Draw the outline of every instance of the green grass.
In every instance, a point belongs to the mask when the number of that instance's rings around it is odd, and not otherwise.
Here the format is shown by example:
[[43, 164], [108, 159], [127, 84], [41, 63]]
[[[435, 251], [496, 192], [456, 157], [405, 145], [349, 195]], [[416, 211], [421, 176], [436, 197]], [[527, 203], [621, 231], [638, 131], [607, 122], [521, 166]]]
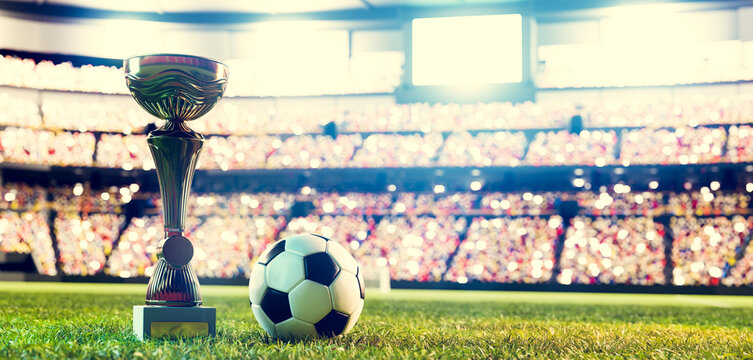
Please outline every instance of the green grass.
[[33, 358], [153, 358], [173, 359], [188, 358], [299, 358], [303, 359], [358, 358], [496, 358], [753, 358], [753, 299], [748, 297], [498, 292], [426, 291], [394, 291], [387, 295], [369, 291], [361, 319], [352, 332], [341, 338], [286, 342], [269, 339], [253, 318], [247, 299], [247, 287], [202, 287], [206, 305], [216, 307], [218, 316], [218, 336], [212, 339], [158, 340], [141, 343], [131, 333], [132, 305], [143, 304], [145, 285], [0, 283], [0, 359]]

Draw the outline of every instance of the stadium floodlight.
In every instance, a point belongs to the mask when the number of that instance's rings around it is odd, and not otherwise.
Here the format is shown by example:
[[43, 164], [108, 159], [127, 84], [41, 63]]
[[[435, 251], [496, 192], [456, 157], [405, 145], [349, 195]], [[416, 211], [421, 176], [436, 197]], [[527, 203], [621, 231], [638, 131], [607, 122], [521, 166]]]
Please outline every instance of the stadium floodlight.
[[200, 117], [210, 111], [221, 98], [225, 90], [229, 71], [226, 65], [215, 61], [194, 56], [161, 54], [133, 57], [124, 61], [126, 82], [131, 94], [138, 104], [153, 116], [166, 120], [166, 125], [149, 133], [147, 140], [155, 162], [163, 204], [165, 239], [160, 242], [157, 251], [158, 262], [148, 284], [145, 306], [133, 306], [133, 329], [139, 339], [162, 337], [172, 338], [179, 337], [213, 336], [215, 332], [216, 308], [200, 306], [202, 301], [197, 275], [190, 264], [194, 251], [192, 243], [184, 234], [189, 193], [199, 154], [205, 142], [204, 137], [187, 126], [186, 122]]

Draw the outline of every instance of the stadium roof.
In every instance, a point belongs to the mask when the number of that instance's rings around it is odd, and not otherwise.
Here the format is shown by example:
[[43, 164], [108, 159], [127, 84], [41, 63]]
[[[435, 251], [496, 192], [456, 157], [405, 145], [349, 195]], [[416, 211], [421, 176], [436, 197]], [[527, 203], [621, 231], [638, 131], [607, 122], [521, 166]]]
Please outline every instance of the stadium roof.
[[[750, 5], [753, 1], [734, 0], [716, 1], [684, 0], [611, 0], [594, 1], [590, 0], [318, 0], [314, 1], [300, 0], [211, 0], [140, 0], [118, 1], [88, 0], [0, 0], [0, 12], [13, 16], [46, 20], [53, 18], [83, 19], [92, 18], [100, 19], [125, 18], [169, 22], [200, 23], [239, 23], [260, 21], [279, 15], [321, 20], [349, 20], [391, 18], [414, 14], [410, 10], [433, 9], [445, 9], [444, 16], [455, 11], [474, 11], [482, 13], [499, 12], [534, 13], [538, 16], [555, 13], [558, 18], [569, 17], [566, 13], [572, 10], [580, 12], [574, 17], [583, 17], [582, 10], [600, 11], [599, 9], [626, 5], [672, 3], [676, 10], [693, 10]], [[599, 15], [590, 13], [586, 16]]]

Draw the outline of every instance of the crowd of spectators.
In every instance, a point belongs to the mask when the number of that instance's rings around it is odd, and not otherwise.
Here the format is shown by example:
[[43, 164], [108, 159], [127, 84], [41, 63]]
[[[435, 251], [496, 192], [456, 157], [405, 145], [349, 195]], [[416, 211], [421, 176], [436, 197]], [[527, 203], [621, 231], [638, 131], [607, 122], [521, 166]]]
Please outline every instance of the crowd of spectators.
[[522, 132], [502, 132], [489, 133], [481, 132], [474, 136], [467, 132], [453, 133], [448, 136], [436, 162], [440, 166], [455, 166], [459, 167], [478, 166], [486, 167], [493, 166], [515, 166], [519, 165], [523, 157], [527, 140]]
[[700, 192], [678, 193], [669, 193], [667, 201], [667, 213], [680, 216], [689, 215], [698, 216], [748, 214], [749, 212], [750, 195], [746, 193], [737, 193], [713, 192], [704, 186]]
[[364, 255], [359, 249], [363, 243], [367, 240], [368, 236], [374, 229], [376, 225], [375, 219], [369, 216], [365, 217], [357, 215], [325, 216], [310, 215], [306, 217], [296, 217], [291, 220], [286, 227], [280, 234], [279, 239], [292, 235], [304, 233], [308, 233], [321, 235], [331, 240], [336, 241], [353, 252], [356, 257]]
[[434, 201], [434, 209], [433, 213], [438, 216], [469, 214], [474, 213], [477, 205], [478, 195], [471, 193], [454, 193], [436, 197]]
[[[236, 216], [277, 215], [283, 215], [287, 213], [293, 205], [295, 199], [294, 195], [287, 193], [234, 193], [230, 194], [200, 193], [195, 194], [193, 193], [189, 196], [188, 207], [188, 214], [192, 216], [210, 216], [214, 215], [227, 217]], [[163, 206], [160, 201], [159, 207]]]
[[579, 216], [572, 219], [565, 238], [560, 264], [561, 271], [557, 279], [559, 283], [567, 285], [572, 283], [589, 284], [617, 284], [650, 285], [665, 284], [664, 227], [648, 217], [607, 218], [603, 217], [592, 218]]
[[[663, 215], [665, 211], [665, 193], [659, 192], [651, 192], [647, 191], [639, 193], [623, 192], [618, 193], [614, 192], [610, 193], [604, 192], [598, 193], [587, 191], [576, 192], [575, 197], [579, 205], [582, 209], [583, 213], [596, 216], [633, 215], [653, 217]], [[671, 199], [673, 194], [669, 194]]]
[[745, 162], [753, 162], [753, 128], [749, 125], [742, 125], [738, 126], [729, 126], [729, 136], [727, 142], [727, 152], [726, 156], [729, 161], [734, 163]]
[[101, 134], [97, 147], [95, 164], [100, 167], [119, 168], [126, 170], [140, 169], [149, 170], [154, 168], [154, 162], [148, 146], [146, 142], [146, 135]]
[[488, 282], [511, 283], [530, 283], [547, 282], [551, 278], [554, 265], [555, 249], [556, 240], [563, 231], [562, 220], [559, 216], [553, 216], [548, 219], [535, 217], [501, 218], [488, 218], [477, 217], [472, 220], [465, 239], [460, 246], [443, 280], [463, 283], [474, 280]]
[[24, 164], [71, 166], [92, 166], [95, 143], [94, 133], [62, 132], [56, 132], [45, 130], [35, 130], [28, 128], [22, 128], [8, 127], [0, 131], [0, 162]]
[[428, 281], [440, 281], [447, 268], [447, 262], [450, 256], [456, 249], [460, 241], [460, 236], [465, 230], [468, 221], [463, 217], [423, 217], [385, 217], [378, 224], [367, 240], [363, 242], [356, 252], [356, 257], [361, 265], [365, 272], [378, 273], [379, 269], [388, 266], [391, 278], [395, 280]]
[[50, 204], [50, 208], [60, 212], [93, 213], [102, 213], [119, 214], [124, 212], [123, 206], [131, 201], [136, 193], [140, 191], [140, 186], [135, 183], [122, 187], [113, 186], [103, 189], [97, 190], [91, 189], [89, 184], [79, 183], [73, 186], [65, 186], [55, 187], [50, 190], [53, 199]]
[[[258, 257], [268, 244], [274, 242], [281, 228], [285, 226], [286, 222], [284, 217], [258, 216], [245, 216], [234, 215], [230, 216], [210, 216], [202, 220], [200, 225], [185, 235], [194, 243], [194, 257], [191, 263], [198, 277], [228, 278], [235, 277], [249, 277], [251, 269], [251, 260]], [[197, 223], [201, 220], [194, 218]]]
[[[285, 96], [389, 92], [398, 86], [402, 72], [402, 56], [396, 53], [383, 54], [377, 58], [362, 55], [353, 57], [343, 66], [338, 66], [325, 71], [307, 71], [295, 77], [295, 84], [291, 84], [280, 78], [283, 74], [261, 70], [258, 64], [236, 61], [232, 65], [234, 72], [253, 81], [240, 81], [230, 82], [227, 91], [227, 96]], [[68, 62], [57, 64], [47, 61], [34, 62], [35, 60], [7, 56], [0, 58], [0, 85], [5, 85], [43, 89], [121, 94], [128, 93], [123, 78], [123, 68], [85, 65], [77, 68]], [[317, 75], [312, 79], [305, 75]], [[319, 76], [327, 78], [324, 82]]]
[[7, 85], [19, 87], [72, 91], [95, 92], [113, 94], [124, 94], [127, 90], [124, 85], [123, 70], [115, 67], [85, 65], [81, 67], [75, 67], [70, 63], [54, 64], [48, 61], [42, 61], [38, 63], [30, 59], [21, 59], [16, 57], [6, 56], [0, 58], [0, 85]]
[[485, 214], [514, 216], [521, 215], [538, 215], [553, 214], [556, 210], [556, 202], [564, 194], [556, 192], [546, 192], [535, 194], [529, 192], [519, 193], [521, 192], [507, 193], [493, 192], [482, 195], [479, 206], [481, 212]]
[[364, 140], [362, 146], [355, 154], [350, 163], [350, 167], [427, 167], [432, 165], [444, 140], [440, 133], [430, 133], [421, 135], [372, 134]]
[[725, 162], [723, 151], [726, 135], [724, 128], [698, 127], [694, 128], [660, 129], [651, 129], [647, 128], [631, 130], [623, 130], [620, 154], [620, 160], [623, 165], [636, 164], [681, 164], [712, 163]]
[[588, 127], [694, 127], [701, 125], [728, 124], [746, 123], [750, 121], [750, 110], [753, 105], [752, 99], [748, 97], [740, 97], [731, 99], [718, 97], [690, 96], [690, 97], [656, 101], [624, 102], [607, 101], [603, 102], [585, 102], [579, 112], [584, 115], [584, 124]]
[[[552, 277], [552, 249], [563, 230], [562, 219], [557, 214], [556, 201], [564, 196], [577, 200], [586, 215], [573, 218], [565, 236], [558, 283], [651, 285], [665, 283], [664, 227], [651, 218], [660, 215], [719, 216], [714, 218], [672, 217], [670, 227], [674, 241], [672, 251], [674, 285], [749, 285], [745, 269], [751, 262], [745, 248], [753, 223], [753, 217], [746, 219], [734, 214], [747, 214], [748, 194], [704, 191], [683, 193], [650, 192], [636, 193], [477, 193], [436, 194], [430, 193], [313, 193], [308, 196], [270, 193], [192, 194], [189, 199], [187, 235], [196, 247], [194, 266], [199, 276], [220, 278], [248, 276], [249, 264], [270, 242], [297, 233], [317, 233], [344, 244], [373, 275], [386, 268], [395, 280], [428, 281], [527, 283], [546, 282]], [[137, 184], [94, 191], [82, 183], [72, 187], [51, 188], [50, 209], [57, 211], [54, 227], [59, 252], [58, 265], [65, 275], [94, 275], [103, 272], [120, 277], [149, 276], [154, 269], [156, 244], [164, 236], [160, 216], [134, 218], [116, 243], [124, 218], [124, 199], [133, 197], [140, 191]], [[0, 208], [11, 209], [0, 213], [0, 252], [31, 252], [41, 274], [54, 274], [56, 262], [45, 215], [47, 189], [10, 184], [0, 188]], [[312, 201], [315, 207], [312, 215], [284, 220], [296, 200]], [[479, 213], [503, 217], [452, 217]], [[463, 238], [467, 219], [472, 221]], [[458, 254], [448, 263], [456, 248]], [[616, 215], [629, 217], [595, 217]], [[533, 217], [552, 214], [547, 218]]]
[[562, 128], [576, 112], [575, 107], [572, 103], [560, 102], [548, 102], [540, 103], [526, 102], [518, 104], [507, 102], [493, 102], [491, 103], [465, 104], [436, 104], [432, 105], [424, 103], [406, 104], [382, 104], [345, 110], [342, 125], [347, 131], [368, 132], [403, 131], [454, 131], [458, 129], [473, 130], [519, 129], [538, 128]]
[[674, 266], [673, 273], [673, 283], [678, 286], [687, 285], [719, 285], [721, 280], [735, 262], [737, 254], [743, 251], [744, 240], [749, 236], [753, 225], [753, 218], [747, 218], [740, 216], [734, 216], [733, 218], [721, 217], [700, 218], [692, 217], [673, 217], [670, 223], [673, 235], [672, 260]]
[[42, 119], [36, 97], [14, 92], [0, 91], [0, 125], [9, 126], [21, 126], [25, 127], [38, 128], [42, 127]]
[[[301, 104], [288, 107], [273, 103], [247, 104], [245, 100], [227, 99], [200, 121], [192, 122], [191, 127], [208, 135], [223, 134], [228, 136], [209, 136], [199, 162], [199, 168], [227, 170], [273, 168], [394, 167], [456, 166], [469, 167], [531, 165], [535, 166], [637, 164], [685, 164], [753, 161], [750, 143], [753, 138], [753, 126], [733, 125], [727, 130], [712, 124], [743, 123], [751, 119], [744, 110], [753, 109], [753, 99], [704, 100], [698, 106], [687, 100], [678, 103], [616, 104], [592, 104], [581, 109], [587, 126], [646, 126], [642, 128], [623, 129], [619, 146], [614, 130], [540, 131], [529, 142], [521, 131], [472, 131], [512, 129], [514, 124], [526, 124], [525, 128], [563, 128], [574, 111], [565, 105], [550, 102], [517, 104], [497, 103], [466, 105], [388, 104], [365, 110], [328, 106], [315, 110]], [[127, 97], [78, 94], [44, 94], [40, 100], [15, 91], [0, 91], [0, 125], [10, 126], [0, 131], [0, 155], [5, 162], [73, 166], [91, 166], [96, 141], [96, 166], [130, 169], [151, 169], [154, 165], [142, 132], [147, 124], [160, 121], [151, 117]], [[323, 124], [336, 122], [341, 135], [334, 138], [320, 135]], [[353, 131], [422, 131], [422, 134], [349, 134]], [[106, 132], [95, 136], [92, 131]], [[656, 126], [678, 126], [671, 129]]]
[[[736, 258], [735, 261], [730, 263], [730, 269], [726, 272], [725, 276], [722, 280], [722, 284], [726, 286], [733, 286], [737, 287], [744, 286], [750, 286], [753, 282], [753, 242], [748, 239], [748, 244], [738, 261]], [[748, 237], [750, 232], [748, 228]]]
[[[122, 233], [117, 243], [107, 260], [104, 272], [112, 276], [126, 278], [140, 276], [151, 276], [154, 271], [154, 265], [157, 261], [157, 245], [164, 237], [164, 226], [161, 216], [147, 216], [143, 217], [132, 218], [128, 226]], [[197, 218], [189, 217], [186, 228], [190, 230], [197, 226]]]
[[0, 210], [26, 210], [39, 211], [45, 208], [47, 192], [42, 186], [32, 186], [22, 183], [7, 183], [0, 185]]
[[524, 160], [524, 164], [536, 166], [551, 166], [570, 165], [603, 166], [615, 163], [615, 147], [617, 143], [617, 138], [614, 131], [592, 130], [594, 131], [584, 130], [579, 133], [571, 133], [567, 131], [549, 132], [539, 132], [531, 142]]
[[[127, 134], [143, 131], [149, 123], [163, 123], [145, 111], [131, 98], [123, 96], [112, 96], [106, 97], [95, 95], [56, 93], [44, 93], [41, 104], [41, 111], [45, 128], [55, 130], [72, 130], [84, 132], [89, 131], [116, 132]], [[39, 114], [39, 108], [35, 109]]]
[[351, 159], [357, 147], [361, 145], [363, 141], [361, 135], [341, 135], [334, 138], [327, 136], [311, 136], [307, 135], [299, 136], [292, 136], [287, 138], [278, 149], [272, 153], [267, 160], [267, 168], [333, 168], [348, 167]]
[[375, 194], [373, 193], [358, 193], [350, 192], [345, 194], [333, 193], [320, 193], [313, 197], [312, 201], [317, 213], [323, 215], [327, 214], [336, 215], [382, 215], [390, 213], [393, 203], [392, 194], [388, 193]]
[[124, 217], [112, 214], [98, 214], [80, 215], [76, 213], [67, 213], [59, 212], [54, 222], [57, 246], [59, 254], [59, 267], [65, 275], [93, 275], [101, 272], [105, 265], [107, 256], [111, 253], [113, 245], [119, 233], [120, 228], [124, 221]]
[[26, 254], [30, 253], [37, 269], [38, 273], [45, 275], [57, 275], [55, 255], [46, 215], [43, 213], [31, 211], [22, 212], [12, 211], [0, 211], [0, 252], [5, 253], [19, 253]]
[[249, 169], [259, 169], [264, 168], [268, 156], [277, 148], [281, 146], [280, 138], [268, 136], [230, 136], [226, 137], [212, 136], [207, 139], [201, 151], [197, 165], [197, 169], [218, 169], [226, 171], [228, 170]]

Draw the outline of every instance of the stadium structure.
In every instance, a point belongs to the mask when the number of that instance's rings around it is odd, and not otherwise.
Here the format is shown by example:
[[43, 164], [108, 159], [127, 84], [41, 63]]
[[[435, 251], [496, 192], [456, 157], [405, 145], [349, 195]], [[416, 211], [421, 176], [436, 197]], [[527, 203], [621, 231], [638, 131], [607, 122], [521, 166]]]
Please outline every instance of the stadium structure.
[[219, 59], [232, 68], [226, 96], [212, 112], [190, 125], [207, 136], [192, 190], [188, 236], [196, 242], [195, 268], [203, 284], [246, 284], [253, 262], [266, 245], [292, 233], [319, 233], [349, 248], [371, 283], [386, 275], [394, 287], [753, 294], [753, 218], [749, 206], [753, 184], [753, 61], [753, 3], [745, 1], [602, 2], [580, 1], [332, 0], [312, 2], [215, 2], [139, 1], [117, 4], [63, 0], [0, 2], [0, 192], [0, 280], [145, 282], [153, 270], [156, 239], [162, 231], [158, 181], [145, 138], [161, 122], [147, 115], [131, 99], [123, 80], [122, 57], [147, 53], [189, 53]]

